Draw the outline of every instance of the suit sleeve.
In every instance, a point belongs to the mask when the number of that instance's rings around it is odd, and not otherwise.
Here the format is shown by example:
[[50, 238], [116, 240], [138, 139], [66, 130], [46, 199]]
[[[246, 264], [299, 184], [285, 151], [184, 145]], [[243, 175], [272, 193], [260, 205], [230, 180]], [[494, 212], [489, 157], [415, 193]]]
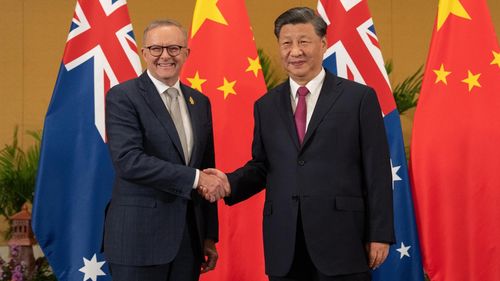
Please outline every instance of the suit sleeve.
[[375, 92], [370, 88], [361, 102], [360, 113], [361, 139], [361, 145], [364, 175], [366, 188], [368, 228], [367, 240], [371, 242], [377, 242], [394, 243], [395, 239], [394, 235], [393, 216], [392, 179], [388, 146], [382, 114]]
[[[219, 237], [218, 228], [218, 213], [217, 202], [211, 203], [206, 200], [202, 200], [203, 207], [204, 213], [206, 217], [206, 238], [211, 239], [217, 242]], [[202, 164], [202, 169], [215, 167], [215, 161], [214, 142], [213, 129], [211, 107], [209, 100], [208, 103], [208, 113], [207, 120], [209, 120], [210, 126], [210, 132], [208, 138], [206, 149], [205, 148]]]
[[113, 87], [106, 96], [106, 126], [108, 142], [108, 146], [115, 169], [115, 171], [120, 178], [139, 185], [150, 186], [183, 198], [190, 199], [192, 188], [196, 173], [195, 169], [182, 165], [173, 163], [145, 153], [143, 142], [144, 136], [138, 112], [133, 103], [128, 96], [128, 92], [119, 87]]
[[264, 144], [263, 146], [261, 135], [261, 118], [257, 101], [254, 106], [254, 133], [252, 145], [252, 159], [243, 166], [232, 173], [228, 174], [228, 178], [231, 186], [231, 195], [225, 198], [225, 203], [228, 205], [233, 205], [247, 199], [263, 190], [265, 186], [267, 173], [267, 159]]

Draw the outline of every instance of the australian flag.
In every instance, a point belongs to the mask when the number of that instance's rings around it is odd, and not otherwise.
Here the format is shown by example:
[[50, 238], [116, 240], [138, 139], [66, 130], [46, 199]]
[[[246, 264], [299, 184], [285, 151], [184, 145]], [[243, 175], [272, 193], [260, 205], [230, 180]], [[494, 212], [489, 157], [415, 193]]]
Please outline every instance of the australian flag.
[[122, 0], [78, 0], [73, 17], [59, 73], [50, 104], [45, 119], [33, 210], [33, 227], [37, 240], [59, 280], [82, 281], [111, 280], [101, 252], [101, 245], [105, 207], [110, 198], [114, 174], [111, 161], [106, 147], [105, 116], [105, 95], [110, 87], [137, 76], [142, 71], [126, 2]]
[[420, 249], [417, 233], [405, 154], [399, 115], [393, 96], [373, 23], [366, 0], [319, 0], [318, 5], [318, 12], [328, 25], [327, 35], [328, 47], [323, 63], [325, 68], [342, 77], [370, 86], [375, 89], [383, 114], [390, 150], [393, 184], [395, 233], [397, 242], [391, 246], [388, 258], [383, 265], [372, 272], [372, 279], [376, 281], [420, 281], [424, 280]]

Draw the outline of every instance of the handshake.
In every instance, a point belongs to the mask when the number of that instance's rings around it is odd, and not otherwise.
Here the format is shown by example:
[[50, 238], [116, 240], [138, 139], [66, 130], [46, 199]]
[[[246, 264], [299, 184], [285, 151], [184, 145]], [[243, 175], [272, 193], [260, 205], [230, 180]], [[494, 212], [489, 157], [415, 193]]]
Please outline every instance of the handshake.
[[231, 191], [227, 176], [223, 172], [219, 170], [210, 168], [211, 169], [206, 169], [200, 172], [200, 174], [197, 189], [198, 193], [207, 200], [211, 202], [214, 202], [222, 198], [230, 195]]

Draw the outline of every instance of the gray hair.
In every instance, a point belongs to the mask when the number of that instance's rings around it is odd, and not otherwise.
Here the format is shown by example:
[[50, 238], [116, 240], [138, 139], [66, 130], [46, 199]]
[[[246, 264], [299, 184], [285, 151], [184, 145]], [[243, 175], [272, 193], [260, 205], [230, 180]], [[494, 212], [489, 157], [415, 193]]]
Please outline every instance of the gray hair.
[[187, 43], [188, 38], [188, 34], [186, 29], [178, 22], [174, 20], [170, 19], [161, 19], [157, 20], [154, 20], [148, 24], [148, 26], [144, 29], [143, 36], [143, 42], [145, 42], [148, 32], [156, 28], [166, 26], [174, 26], [179, 28], [182, 32], [183, 33]]
[[293, 24], [310, 23], [313, 25], [315, 32], [319, 37], [323, 37], [326, 35], [327, 25], [325, 21], [310, 8], [306, 7], [296, 7], [288, 10], [283, 13], [275, 20], [274, 25], [275, 25], [274, 32], [275, 36], [279, 39], [280, 32], [283, 25], [289, 24]]

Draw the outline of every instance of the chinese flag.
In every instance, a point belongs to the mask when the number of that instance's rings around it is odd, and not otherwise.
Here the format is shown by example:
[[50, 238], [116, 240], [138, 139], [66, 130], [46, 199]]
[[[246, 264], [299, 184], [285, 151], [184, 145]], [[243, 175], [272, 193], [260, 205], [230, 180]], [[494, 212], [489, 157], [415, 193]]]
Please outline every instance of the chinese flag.
[[500, 113], [500, 51], [485, 0], [440, 0], [423, 82], [420, 98], [415, 115], [411, 152], [411, 168], [417, 220], [423, 253], [424, 266], [432, 281], [487, 281], [500, 280]]
[[[244, 0], [197, 0], [195, 7], [189, 42], [191, 53], [183, 69], [182, 80], [188, 85], [202, 92], [210, 98], [212, 105], [217, 168], [225, 172], [229, 172], [244, 165], [251, 157], [251, 145], [253, 134], [253, 105], [255, 100], [266, 92], [266, 88]], [[262, 209], [264, 194], [260, 194], [231, 208], [219, 202], [219, 220], [220, 240], [218, 244], [219, 260], [215, 271], [202, 275], [202, 280], [225, 281], [254, 281], [267, 280], [264, 271], [264, 261], [262, 237]]]

